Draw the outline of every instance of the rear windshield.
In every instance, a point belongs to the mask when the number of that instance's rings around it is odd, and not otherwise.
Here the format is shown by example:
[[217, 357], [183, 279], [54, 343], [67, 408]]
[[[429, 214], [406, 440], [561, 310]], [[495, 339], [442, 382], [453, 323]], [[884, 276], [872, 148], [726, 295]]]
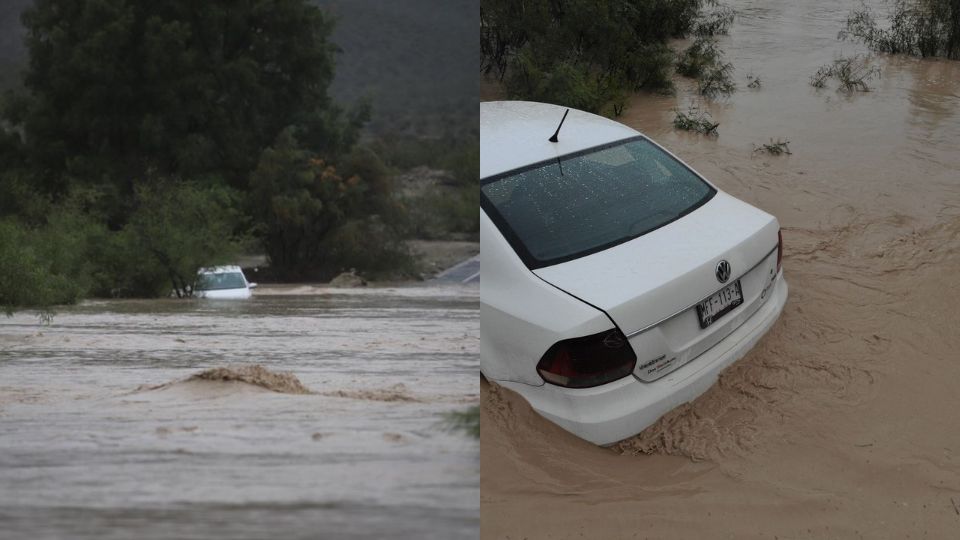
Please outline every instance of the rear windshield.
[[703, 205], [715, 194], [715, 190], [677, 160], [644, 138], [636, 138], [563, 157], [520, 170], [483, 180], [481, 189], [483, 206], [528, 267], [536, 268], [571, 260], [633, 239], [665, 225]]
[[196, 288], [199, 290], [212, 290], [235, 289], [246, 288], [246, 284], [242, 273], [238, 272], [231, 273], [214, 273], [200, 274]]

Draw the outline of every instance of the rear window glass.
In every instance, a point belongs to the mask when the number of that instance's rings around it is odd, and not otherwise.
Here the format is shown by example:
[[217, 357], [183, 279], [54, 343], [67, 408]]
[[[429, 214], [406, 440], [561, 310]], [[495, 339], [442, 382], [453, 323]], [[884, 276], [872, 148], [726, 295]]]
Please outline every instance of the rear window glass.
[[646, 139], [638, 138], [582, 152], [482, 181], [482, 205], [529, 267], [534, 268], [571, 260], [633, 239], [674, 221], [705, 203], [715, 194], [715, 190], [678, 161]]

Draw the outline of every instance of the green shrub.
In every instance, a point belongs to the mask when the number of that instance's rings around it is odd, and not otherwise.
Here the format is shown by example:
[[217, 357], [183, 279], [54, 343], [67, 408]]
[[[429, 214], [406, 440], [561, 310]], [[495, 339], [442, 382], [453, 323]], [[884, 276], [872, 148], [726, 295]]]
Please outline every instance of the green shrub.
[[736, 90], [736, 85], [732, 80], [733, 66], [729, 62], [708, 67], [698, 78], [698, 90], [700, 94], [708, 98], [714, 98], [722, 96], [728, 96]]
[[[127, 271], [115, 276], [124, 286], [120, 294], [125, 290], [136, 296], [155, 296], [163, 293], [170, 284], [178, 296], [188, 295], [199, 267], [224, 263], [237, 254], [237, 245], [233, 233], [238, 223], [237, 194], [228, 188], [167, 179], [141, 184], [136, 191], [136, 205], [129, 222], [114, 242], [118, 250], [112, 254], [114, 263]], [[133, 257], [136, 267], [115, 258]], [[163, 274], [167, 279], [158, 279]]]
[[446, 414], [444, 423], [447, 430], [464, 432], [474, 438], [480, 438], [480, 415], [479, 406], [473, 406], [463, 411], [454, 411]]
[[322, 243], [323, 257], [315, 262], [315, 277], [325, 281], [344, 271], [355, 270], [361, 275], [369, 279], [401, 279], [415, 277], [417, 273], [412, 256], [397, 231], [374, 216], [368, 218], [351, 220], [338, 226]]
[[681, 130], [698, 132], [707, 135], [717, 135], [717, 130], [719, 123], [713, 122], [709, 112], [696, 105], [691, 104], [685, 113], [678, 109], [674, 109], [675, 117], [673, 121], [674, 127]]
[[693, 33], [698, 36], [705, 36], [724, 35], [728, 33], [729, 27], [733, 22], [735, 18], [735, 12], [731, 7], [717, 4], [713, 4], [712, 9], [705, 10], [698, 16], [694, 26]]
[[235, 253], [233, 231], [236, 225], [236, 196], [228, 189], [163, 179], [143, 184], [136, 189], [130, 221], [119, 230], [111, 230], [85, 207], [96, 204], [98, 194], [88, 190], [77, 191], [60, 203], [47, 205], [45, 222], [29, 225], [9, 218], [0, 225], [0, 304], [7, 313], [18, 307], [38, 307], [44, 309], [54, 305], [72, 303], [89, 295], [104, 297], [153, 297], [166, 295], [173, 288], [181, 295], [188, 294], [198, 267], [225, 262]]
[[676, 71], [681, 75], [697, 79], [699, 93], [705, 97], [712, 98], [729, 95], [735, 91], [736, 86], [732, 79], [733, 67], [731, 63], [723, 62], [723, 53], [717, 46], [715, 41], [710, 37], [700, 36], [676, 59]]
[[857, 39], [876, 51], [925, 57], [939, 56], [954, 59], [960, 59], [960, 3], [955, 0], [894, 0], [891, 7], [888, 21], [879, 24], [873, 10], [864, 4], [848, 16], [844, 28], [838, 33], [840, 39]]
[[512, 98], [560, 104], [587, 111], [598, 112], [612, 97], [611, 86], [602, 84], [600, 79], [592, 76], [589, 64], [575, 60], [553, 61], [547, 57], [541, 57], [531, 48], [526, 48], [515, 57], [511, 69], [504, 82], [508, 96]]
[[701, 76], [707, 68], [718, 64], [722, 58], [722, 53], [717, 46], [715, 41], [711, 39], [702, 37], [698, 37], [693, 43], [678, 56], [675, 67], [678, 74], [688, 77], [697, 78]]
[[[610, 110], [615, 114], [622, 112], [626, 95], [639, 90], [673, 91], [669, 77], [674, 57], [667, 45], [668, 39], [685, 36], [693, 30], [704, 0], [679, 0], [667, 2], [660, 0], [583, 0], [515, 2], [511, 0], [482, 0], [481, 5], [481, 68], [484, 73], [497, 75], [504, 83], [509, 97], [551, 102], [595, 112]], [[720, 31], [725, 24], [717, 21], [714, 31]], [[711, 23], [706, 22], [702, 31], [710, 32]]]
[[62, 230], [59, 225], [45, 229], [32, 229], [11, 220], [0, 221], [0, 309], [10, 316], [16, 308], [35, 308], [46, 310], [56, 305], [74, 303], [86, 294], [89, 283], [85, 267], [77, 264], [82, 260], [78, 255], [80, 250], [72, 241], [76, 235], [68, 230]]
[[428, 197], [424, 203], [428, 212], [435, 213], [439, 229], [445, 233], [477, 234], [479, 230], [479, 210], [480, 202], [479, 187], [475, 185], [470, 185], [440, 193], [435, 193]]
[[301, 147], [291, 129], [280, 136], [274, 146], [265, 150], [251, 179], [249, 203], [272, 268], [284, 279], [326, 280], [345, 269], [353, 268], [367, 277], [378, 277], [388, 267], [403, 267], [409, 257], [403, 248], [396, 247], [402, 227], [388, 219], [400, 213], [399, 203], [392, 196], [392, 189], [384, 165], [372, 162], [374, 154], [368, 149], [346, 158], [342, 170], [352, 174], [341, 174], [336, 167]]
[[866, 92], [870, 90], [866, 81], [880, 74], [879, 67], [870, 67], [866, 58], [859, 56], [853, 57], [840, 57], [831, 63], [820, 67], [810, 80], [810, 84], [817, 88], [825, 88], [827, 79], [834, 78], [839, 82], [838, 90], [849, 92], [858, 91]]

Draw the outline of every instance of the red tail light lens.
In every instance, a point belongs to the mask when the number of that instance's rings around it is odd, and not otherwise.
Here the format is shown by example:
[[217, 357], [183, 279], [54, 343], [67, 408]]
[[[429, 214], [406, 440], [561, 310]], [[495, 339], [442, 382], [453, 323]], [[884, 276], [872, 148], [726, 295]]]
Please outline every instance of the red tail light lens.
[[778, 235], [777, 258], [777, 273], [779, 273], [781, 269], [782, 265], [783, 248], [782, 229], [778, 231]]
[[626, 337], [618, 328], [593, 335], [564, 340], [552, 345], [538, 363], [537, 369], [542, 378], [549, 383], [570, 388], [586, 388], [601, 385], [625, 377], [633, 371], [636, 363], [636, 356]]

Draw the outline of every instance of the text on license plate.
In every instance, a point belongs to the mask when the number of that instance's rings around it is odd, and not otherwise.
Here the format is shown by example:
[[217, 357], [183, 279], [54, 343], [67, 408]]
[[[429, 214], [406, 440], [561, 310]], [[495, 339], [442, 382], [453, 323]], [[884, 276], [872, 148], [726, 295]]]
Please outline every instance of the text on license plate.
[[737, 280], [701, 302], [697, 306], [697, 312], [701, 328], [706, 328], [727, 313], [743, 303], [741, 283]]

